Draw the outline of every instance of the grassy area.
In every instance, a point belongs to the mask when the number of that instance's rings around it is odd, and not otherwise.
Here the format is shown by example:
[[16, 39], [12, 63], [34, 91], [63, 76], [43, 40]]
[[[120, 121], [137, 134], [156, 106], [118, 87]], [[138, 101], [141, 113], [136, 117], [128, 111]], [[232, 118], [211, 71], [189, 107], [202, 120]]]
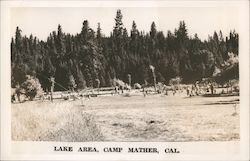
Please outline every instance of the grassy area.
[[130, 96], [125, 97], [120, 95], [115, 95], [111, 96], [101, 96], [89, 99], [71, 101], [57, 100], [53, 103], [46, 101], [35, 101], [12, 105], [12, 140], [59, 141], [218, 141], [239, 140], [239, 96], [221, 97], [195, 97], [152, 95], [144, 97], [142, 95]]
[[33, 141], [70, 141], [74, 142], [87, 141], [102, 140], [103, 137], [92, 115], [85, 112], [81, 106], [77, 106], [74, 102], [62, 101], [53, 103], [49, 102], [34, 101], [21, 104], [16, 104], [12, 105], [12, 139], [22, 141], [20, 140]]

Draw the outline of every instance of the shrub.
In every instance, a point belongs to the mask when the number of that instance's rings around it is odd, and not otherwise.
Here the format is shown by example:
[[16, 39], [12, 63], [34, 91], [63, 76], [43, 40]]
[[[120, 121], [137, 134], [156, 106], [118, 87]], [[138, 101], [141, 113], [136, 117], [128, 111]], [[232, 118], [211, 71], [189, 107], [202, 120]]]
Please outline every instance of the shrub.
[[43, 93], [43, 89], [42, 91], [41, 85], [38, 79], [33, 77], [29, 75], [26, 75], [26, 79], [24, 83], [22, 83], [21, 88], [23, 89], [24, 93], [24, 95], [28, 98], [30, 99], [28, 100], [32, 100], [37, 96], [41, 96]]

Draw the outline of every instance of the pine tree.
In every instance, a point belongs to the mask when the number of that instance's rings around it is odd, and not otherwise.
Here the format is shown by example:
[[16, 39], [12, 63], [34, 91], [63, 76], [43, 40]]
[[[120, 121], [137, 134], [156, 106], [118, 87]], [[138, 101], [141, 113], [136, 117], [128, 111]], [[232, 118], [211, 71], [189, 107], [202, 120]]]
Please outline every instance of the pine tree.
[[123, 16], [120, 9], [118, 9], [116, 15], [115, 22], [115, 26], [113, 30], [113, 35], [115, 39], [119, 39], [122, 38], [123, 28], [123, 24], [122, 20]]
[[132, 53], [135, 55], [136, 54], [138, 54], [138, 46], [139, 32], [137, 29], [137, 27], [135, 22], [134, 20], [132, 24], [131, 35], [130, 33], [131, 37], [130, 48]]
[[150, 35], [151, 39], [155, 39], [156, 38], [156, 34], [157, 32], [155, 22], [152, 22], [151, 26]]
[[97, 37], [96, 35], [97, 41], [97, 42], [100, 46], [102, 39], [101, 41], [102, 36], [101, 31], [100, 23], [98, 23], [97, 32]]

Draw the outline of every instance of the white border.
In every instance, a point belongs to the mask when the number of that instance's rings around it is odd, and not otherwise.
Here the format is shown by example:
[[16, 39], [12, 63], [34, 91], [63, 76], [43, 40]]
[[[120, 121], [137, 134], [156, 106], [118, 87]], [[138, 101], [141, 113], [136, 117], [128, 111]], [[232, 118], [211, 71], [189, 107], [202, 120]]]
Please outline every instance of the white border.
[[[29, 160], [86, 160], [170, 160], [249, 160], [249, 76], [249, 1], [245, 0], [241, 1], [199, 1], [194, 1], [110, 1], [1, 1], [1, 44], [0, 48], [1, 54], [1, 107], [1, 159], [6, 160], [18, 160], [22, 159]], [[10, 38], [10, 8], [15, 7], [223, 7], [239, 7], [239, 33], [240, 71], [240, 142], [177, 142], [173, 143], [161, 142], [137, 142], [131, 143], [127, 142], [117, 143], [108, 142], [78, 143], [40, 142], [15, 142], [11, 141], [11, 124], [10, 85]], [[100, 151], [104, 146], [121, 146], [125, 148], [129, 146], [136, 147], [136, 146], [157, 147], [162, 152], [164, 147], [176, 147], [181, 150], [181, 154], [133, 154], [131, 155], [127, 153], [117, 154], [105, 154], [101, 153], [97, 154], [62, 153], [54, 152], [52, 149], [54, 145], [70, 145], [76, 147], [87, 145], [99, 147]]]

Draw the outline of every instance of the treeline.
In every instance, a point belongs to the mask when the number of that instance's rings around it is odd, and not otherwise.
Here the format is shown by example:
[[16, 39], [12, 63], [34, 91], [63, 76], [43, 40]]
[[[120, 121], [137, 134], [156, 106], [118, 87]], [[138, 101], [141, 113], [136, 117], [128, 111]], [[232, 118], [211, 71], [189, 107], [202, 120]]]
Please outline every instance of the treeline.
[[193, 37], [188, 35], [187, 27], [184, 21], [180, 21], [179, 26], [173, 33], [169, 30], [165, 36], [162, 31], [158, 31], [155, 23], [152, 21], [150, 32], [139, 31], [134, 20], [132, 23], [132, 28], [130, 32], [123, 26], [121, 10], [117, 10], [114, 27], [109, 37], [103, 35], [101, 29], [100, 22], [96, 31], [90, 28], [87, 20], [83, 22], [81, 32], [75, 35], [67, 34], [63, 32], [62, 27], [58, 24], [58, 30], [51, 33], [46, 41], [42, 41], [32, 35], [28, 37], [21, 35], [21, 29], [17, 26], [15, 36], [11, 41], [11, 55], [12, 87], [22, 84], [26, 79], [25, 75], [30, 75], [38, 78], [44, 90], [49, 90], [51, 84], [49, 78], [54, 76], [56, 83], [55, 90], [65, 90], [72, 85], [72, 78], [75, 83], [77, 89], [82, 89], [86, 87], [96, 87], [98, 83], [101, 87], [108, 86], [112, 86], [112, 79], [116, 78], [128, 83], [128, 75], [130, 75], [132, 83], [149, 84], [153, 84], [153, 77], [149, 65], [155, 66], [155, 71], [156, 81], [167, 84], [170, 79], [180, 75], [184, 83], [191, 83], [202, 78], [212, 76], [215, 68], [223, 68], [224, 64], [229, 58], [228, 53], [232, 52], [238, 56], [238, 34], [234, 31], [230, 32], [229, 37], [224, 37], [221, 31], [219, 33], [214, 32], [213, 36], [209, 36], [207, 40], [201, 41], [196, 33]]

